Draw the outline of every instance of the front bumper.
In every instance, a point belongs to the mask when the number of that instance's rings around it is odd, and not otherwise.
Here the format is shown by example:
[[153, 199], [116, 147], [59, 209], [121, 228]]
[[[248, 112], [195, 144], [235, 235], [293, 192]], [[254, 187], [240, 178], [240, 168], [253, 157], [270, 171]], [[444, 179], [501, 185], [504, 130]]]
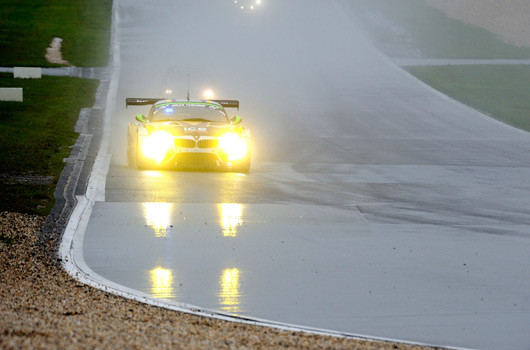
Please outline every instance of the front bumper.
[[235, 160], [230, 160], [230, 155], [225, 152], [220, 144], [220, 138], [214, 137], [203, 137], [197, 140], [192, 137], [178, 137], [173, 140], [171, 145], [158, 160], [146, 157], [142, 152], [142, 146], [138, 150], [138, 155], [141, 159], [141, 163], [146, 167], [156, 169], [209, 169], [230, 170], [250, 161], [250, 144], [248, 139], [244, 139], [245, 145], [247, 149], [246, 155], [242, 158]]

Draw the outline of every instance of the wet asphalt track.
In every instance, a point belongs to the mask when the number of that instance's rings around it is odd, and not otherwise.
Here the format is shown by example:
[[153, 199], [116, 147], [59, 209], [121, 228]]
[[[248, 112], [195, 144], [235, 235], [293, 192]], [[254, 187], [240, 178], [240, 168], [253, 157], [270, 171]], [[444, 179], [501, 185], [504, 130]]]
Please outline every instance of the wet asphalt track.
[[[252, 11], [241, 10], [231, 1], [160, 1], [119, 0], [121, 75], [110, 133], [113, 157], [106, 182], [105, 201], [96, 202], [85, 236], [83, 255], [88, 266], [100, 275], [122, 285], [162, 298], [235, 314], [340, 331], [436, 344], [485, 349], [530, 347], [530, 183], [530, 135], [493, 120], [432, 91], [384, 58], [361, 36], [350, 13], [344, 12], [340, 1], [266, 1]], [[220, 98], [240, 99], [242, 121], [253, 130], [255, 160], [250, 174], [207, 172], [138, 171], [125, 166], [126, 124], [145, 107], [124, 109], [124, 97], [158, 97], [174, 72], [190, 72], [192, 99], [205, 85], [214, 89]], [[186, 82], [173, 83], [185, 91]]]

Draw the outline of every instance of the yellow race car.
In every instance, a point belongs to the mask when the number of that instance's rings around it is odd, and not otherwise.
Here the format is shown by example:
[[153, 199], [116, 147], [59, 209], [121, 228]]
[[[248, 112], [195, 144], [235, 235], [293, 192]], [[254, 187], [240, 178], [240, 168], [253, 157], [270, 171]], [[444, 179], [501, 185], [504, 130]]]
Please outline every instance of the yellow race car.
[[186, 100], [143, 98], [126, 98], [126, 107], [133, 105], [137, 106], [152, 105], [148, 115], [138, 114], [133, 122], [129, 123], [128, 132], [128, 159], [129, 165], [142, 169], [214, 169], [237, 172], [248, 172], [251, 164], [250, 131], [241, 125], [242, 118], [236, 115], [230, 120], [224, 108], [239, 108], [239, 100]]

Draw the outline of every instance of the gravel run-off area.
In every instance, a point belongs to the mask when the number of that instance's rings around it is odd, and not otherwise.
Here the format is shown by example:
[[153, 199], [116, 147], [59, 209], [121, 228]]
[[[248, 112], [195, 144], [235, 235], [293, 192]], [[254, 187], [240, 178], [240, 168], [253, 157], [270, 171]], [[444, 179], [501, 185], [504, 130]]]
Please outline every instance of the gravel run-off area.
[[[53, 257], [58, 247], [58, 234], [49, 241], [40, 243], [38, 236], [45, 221], [44, 217], [5, 212], [0, 214], [0, 349], [236, 349], [427, 349], [420, 346], [315, 335], [299, 332], [286, 331], [212, 319], [158, 308], [122, 298], [84, 285], [71, 278]], [[530, 46], [530, 0], [425, 0], [430, 4], [443, 10], [450, 16], [490, 30], [505, 40], [520, 46]]]

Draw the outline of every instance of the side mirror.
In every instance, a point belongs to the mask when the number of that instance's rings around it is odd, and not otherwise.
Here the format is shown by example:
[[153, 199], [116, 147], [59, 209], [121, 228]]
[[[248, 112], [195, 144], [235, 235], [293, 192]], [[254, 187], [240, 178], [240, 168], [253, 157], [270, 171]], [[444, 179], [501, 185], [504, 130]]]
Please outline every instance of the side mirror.
[[143, 114], [140, 114], [136, 115], [135, 119], [138, 121], [143, 123], [147, 122], [147, 120]]
[[234, 124], [238, 124], [242, 122], [242, 118], [239, 116], [237, 115], [235, 116], [231, 119], [232, 124], [233, 123]]

